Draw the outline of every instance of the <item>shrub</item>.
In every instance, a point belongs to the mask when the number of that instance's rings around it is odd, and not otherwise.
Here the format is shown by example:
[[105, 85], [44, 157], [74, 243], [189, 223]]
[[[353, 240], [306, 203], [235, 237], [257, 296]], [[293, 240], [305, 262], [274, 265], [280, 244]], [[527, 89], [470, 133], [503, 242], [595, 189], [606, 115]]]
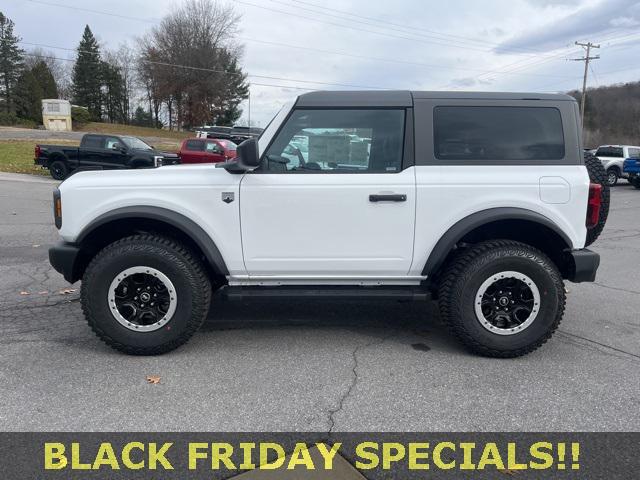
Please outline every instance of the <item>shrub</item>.
[[87, 109], [81, 107], [77, 107], [73, 106], [71, 110], [72, 122], [73, 126], [83, 126], [91, 121], [91, 116]]
[[15, 113], [9, 112], [0, 112], [0, 125], [9, 126], [13, 126], [17, 124], [18, 122], [18, 118]]

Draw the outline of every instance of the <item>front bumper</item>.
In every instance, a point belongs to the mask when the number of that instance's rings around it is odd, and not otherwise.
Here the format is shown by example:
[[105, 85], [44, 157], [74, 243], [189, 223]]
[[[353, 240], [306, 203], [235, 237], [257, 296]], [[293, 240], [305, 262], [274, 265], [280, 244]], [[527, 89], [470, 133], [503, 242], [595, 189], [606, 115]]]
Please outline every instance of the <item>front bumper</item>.
[[73, 244], [65, 242], [60, 242], [49, 249], [49, 259], [50, 263], [55, 270], [63, 275], [66, 280], [72, 283], [80, 279], [82, 262], [80, 248]]
[[567, 279], [572, 282], [576, 283], [589, 282], [594, 282], [596, 278], [596, 274], [600, 263], [600, 255], [588, 249], [581, 249], [568, 252], [568, 258], [569, 266]]

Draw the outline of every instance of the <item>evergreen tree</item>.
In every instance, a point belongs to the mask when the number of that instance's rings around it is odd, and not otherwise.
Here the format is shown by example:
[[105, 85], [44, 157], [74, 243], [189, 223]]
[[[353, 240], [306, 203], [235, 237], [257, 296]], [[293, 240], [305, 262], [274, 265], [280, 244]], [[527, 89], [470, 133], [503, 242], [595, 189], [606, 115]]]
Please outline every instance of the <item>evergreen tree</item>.
[[43, 92], [42, 88], [32, 70], [25, 69], [21, 74], [16, 84], [15, 89], [14, 100], [16, 113], [19, 118], [32, 120], [38, 123], [42, 123], [42, 105], [41, 101], [43, 97]]
[[82, 39], [78, 47], [78, 52], [76, 62], [73, 68], [73, 101], [74, 103], [87, 108], [93, 120], [101, 120], [102, 97], [101, 86], [102, 63], [100, 59], [100, 55], [99, 46], [88, 25], [85, 28]]
[[108, 121], [112, 123], [126, 123], [125, 102], [126, 102], [124, 81], [118, 66], [103, 62], [102, 73], [104, 92], [103, 98], [104, 102], [104, 110], [107, 116]]
[[131, 121], [132, 125], [149, 127], [153, 125], [153, 121], [152, 114], [144, 109], [142, 106], [138, 106], [135, 111]]
[[40, 86], [42, 91], [42, 98], [47, 99], [55, 99], [59, 98], [58, 89], [53, 75], [49, 67], [45, 61], [40, 60], [32, 67], [31, 72]]
[[4, 100], [4, 111], [9, 112], [14, 112], [13, 90], [22, 69], [24, 58], [24, 51], [17, 46], [20, 38], [13, 34], [14, 22], [0, 12], [0, 93]]

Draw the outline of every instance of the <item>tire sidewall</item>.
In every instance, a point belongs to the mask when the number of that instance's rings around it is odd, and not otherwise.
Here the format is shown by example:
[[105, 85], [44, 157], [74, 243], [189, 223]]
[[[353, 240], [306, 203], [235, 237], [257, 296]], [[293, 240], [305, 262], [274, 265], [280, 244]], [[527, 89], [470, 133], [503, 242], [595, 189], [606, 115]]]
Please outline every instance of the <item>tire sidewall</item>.
[[606, 171], [607, 179], [607, 183], [609, 186], [613, 186], [617, 184], [619, 177], [619, 173], [614, 169], [610, 169]]
[[[50, 164], [49, 169], [51, 176], [56, 180], [64, 180], [68, 176], [69, 170], [67, 166], [62, 160], [56, 160]], [[60, 169], [60, 174], [54, 173], [56, 166]]]
[[[143, 249], [138, 245], [134, 245], [125, 251], [118, 250], [112, 251], [100, 259], [93, 267], [101, 269], [86, 287], [86, 298], [92, 308], [93, 316], [92, 320], [93, 326], [115, 341], [124, 345], [142, 348], [151, 348], [177, 341], [190, 327], [193, 301], [194, 279], [186, 263], [170, 250], [157, 245], [149, 246]], [[175, 287], [177, 303], [175, 312], [170, 320], [159, 329], [147, 332], [136, 332], [119, 323], [112, 313], [108, 301], [108, 291], [113, 280], [123, 271], [134, 266], [151, 267], [158, 270], [168, 277]]]
[[[539, 259], [535, 261], [529, 258], [514, 254], [500, 255], [495, 251], [490, 256], [478, 259], [470, 268], [470, 273], [460, 285], [460, 313], [459, 317], [465, 330], [475, 339], [484, 346], [501, 350], [515, 350], [525, 348], [547, 336], [557, 320], [559, 305], [559, 296], [558, 287], [549, 272], [550, 265], [542, 266]], [[476, 294], [483, 283], [492, 276], [503, 271], [513, 271], [525, 274], [533, 280], [540, 293], [540, 308], [534, 322], [522, 331], [511, 335], [500, 335], [489, 331], [480, 322], [475, 311]]]

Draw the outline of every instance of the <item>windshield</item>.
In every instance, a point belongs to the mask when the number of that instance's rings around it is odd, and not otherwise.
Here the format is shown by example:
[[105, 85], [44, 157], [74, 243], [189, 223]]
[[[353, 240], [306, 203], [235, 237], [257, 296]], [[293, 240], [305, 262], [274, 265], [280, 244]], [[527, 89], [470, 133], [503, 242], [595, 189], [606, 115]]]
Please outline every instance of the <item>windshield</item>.
[[122, 141], [131, 149], [147, 150], [153, 150], [153, 147], [152, 147], [143, 141], [138, 138], [134, 137], [130, 137], [124, 136], [126, 137], [121, 137]]
[[236, 151], [237, 147], [236, 144], [228, 140], [218, 140], [219, 143], [222, 144], [225, 149], [229, 151]]

